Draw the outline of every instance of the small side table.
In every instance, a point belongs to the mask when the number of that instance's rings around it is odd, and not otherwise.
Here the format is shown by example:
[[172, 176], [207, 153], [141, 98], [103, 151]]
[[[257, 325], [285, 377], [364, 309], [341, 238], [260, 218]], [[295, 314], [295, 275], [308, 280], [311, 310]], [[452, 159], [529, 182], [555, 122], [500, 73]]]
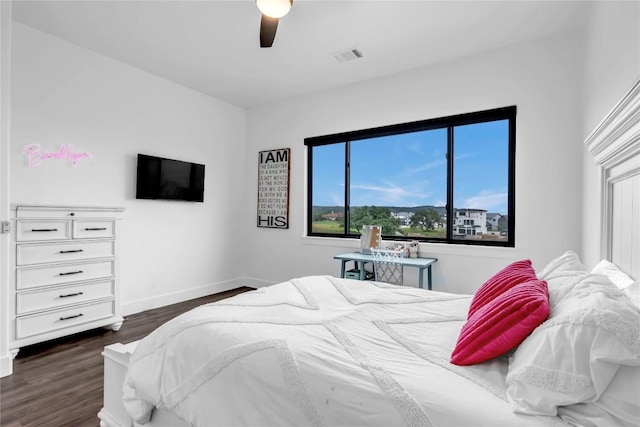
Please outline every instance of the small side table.
[[[357, 252], [343, 254], [335, 255], [333, 258], [341, 260], [341, 277], [344, 278], [346, 273], [346, 263], [350, 261], [354, 262], [354, 269], [359, 271], [359, 280], [365, 280], [365, 265], [368, 263], [373, 263], [373, 255]], [[432, 290], [432, 273], [431, 266], [437, 262], [437, 258], [403, 258], [401, 262], [403, 266], [414, 267], [419, 269], [419, 288], [423, 288], [423, 281], [424, 271], [427, 270], [427, 289]]]

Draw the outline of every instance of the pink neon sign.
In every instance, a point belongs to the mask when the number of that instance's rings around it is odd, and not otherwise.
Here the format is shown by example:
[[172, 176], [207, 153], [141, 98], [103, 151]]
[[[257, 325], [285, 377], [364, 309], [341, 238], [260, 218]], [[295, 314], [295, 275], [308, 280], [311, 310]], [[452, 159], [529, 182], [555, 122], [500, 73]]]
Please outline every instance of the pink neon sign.
[[73, 152], [73, 144], [62, 144], [57, 152], [52, 152], [42, 151], [40, 144], [29, 144], [23, 148], [23, 154], [27, 155], [29, 167], [36, 167], [43, 163], [46, 160], [54, 159], [63, 160], [70, 159], [73, 167], [77, 166], [80, 159], [91, 157], [91, 154], [87, 152]]

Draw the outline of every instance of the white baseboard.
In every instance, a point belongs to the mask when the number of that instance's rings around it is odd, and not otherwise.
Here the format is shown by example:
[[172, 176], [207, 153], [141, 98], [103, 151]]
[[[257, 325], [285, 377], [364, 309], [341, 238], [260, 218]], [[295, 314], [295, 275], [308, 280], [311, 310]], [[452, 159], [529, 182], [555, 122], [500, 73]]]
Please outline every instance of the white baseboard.
[[253, 278], [245, 277], [243, 279], [244, 286], [246, 286], [254, 288], [259, 288], [269, 286], [277, 283], [275, 282], [266, 281], [262, 279]]
[[243, 278], [238, 278], [222, 282], [209, 284], [195, 288], [187, 289], [179, 291], [160, 295], [150, 296], [146, 298], [123, 303], [121, 309], [124, 316], [185, 301], [222, 292], [244, 286], [255, 287]]
[[0, 378], [11, 375], [13, 372], [13, 356], [9, 353], [6, 354], [1, 356], [0, 359]]

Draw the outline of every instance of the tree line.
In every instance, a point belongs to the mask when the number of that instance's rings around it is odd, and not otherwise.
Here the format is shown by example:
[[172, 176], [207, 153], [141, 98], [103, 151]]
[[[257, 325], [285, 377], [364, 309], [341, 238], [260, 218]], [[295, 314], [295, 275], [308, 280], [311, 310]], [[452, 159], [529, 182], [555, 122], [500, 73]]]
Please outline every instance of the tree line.
[[[363, 225], [378, 225], [382, 226], [382, 234], [389, 236], [402, 234], [400, 220], [392, 215], [392, 211], [388, 207], [367, 206], [351, 207], [350, 228], [350, 233], [357, 234], [361, 232]], [[442, 216], [434, 208], [424, 208], [418, 210], [409, 218], [409, 227], [424, 231], [433, 230], [437, 224], [442, 223]], [[315, 213], [313, 220], [318, 221], [324, 220], [323, 213]], [[345, 217], [341, 216], [336, 219], [344, 228]]]

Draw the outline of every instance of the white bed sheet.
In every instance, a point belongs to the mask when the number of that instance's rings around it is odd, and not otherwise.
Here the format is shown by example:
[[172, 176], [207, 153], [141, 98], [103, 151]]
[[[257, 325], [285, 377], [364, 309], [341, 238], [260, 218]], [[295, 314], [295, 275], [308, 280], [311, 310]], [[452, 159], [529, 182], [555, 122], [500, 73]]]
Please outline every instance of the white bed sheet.
[[310, 276], [285, 282], [197, 308], [167, 323], [142, 340], [132, 356], [124, 387], [126, 409], [137, 422], [146, 423], [154, 407], [169, 410], [194, 426], [450, 426], [567, 426], [560, 418], [514, 414], [505, 398], [506, 360], [498, 359], [479, 365], [462, 367], [449, 364], [449, 358], [465, 318], [472, 297], [326, 276]]

